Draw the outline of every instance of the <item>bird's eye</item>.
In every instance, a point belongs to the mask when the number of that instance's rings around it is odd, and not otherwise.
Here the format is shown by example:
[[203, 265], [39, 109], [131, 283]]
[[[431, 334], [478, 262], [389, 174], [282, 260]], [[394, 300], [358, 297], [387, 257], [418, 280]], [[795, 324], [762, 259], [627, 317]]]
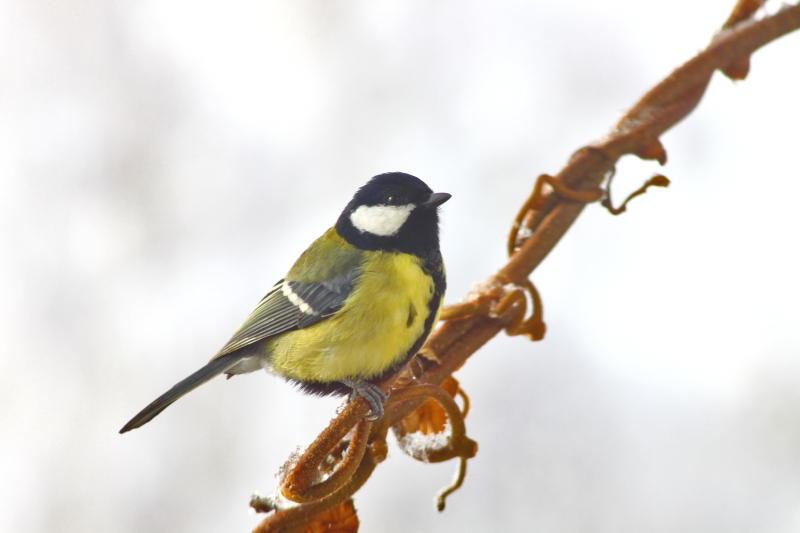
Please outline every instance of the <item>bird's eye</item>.
[[386, 198], [386, 205], [399, 205], [401, 204], [401, 200], [399, 196], [395, 195], [388, 195]]

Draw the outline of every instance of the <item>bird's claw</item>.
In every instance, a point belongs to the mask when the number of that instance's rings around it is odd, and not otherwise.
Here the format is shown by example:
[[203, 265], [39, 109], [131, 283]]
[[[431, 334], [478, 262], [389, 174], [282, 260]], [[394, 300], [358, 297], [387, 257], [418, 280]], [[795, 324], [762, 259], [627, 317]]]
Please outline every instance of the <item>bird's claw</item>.
[[341, 382], [352, 389], [352, 393], [348, 396], [348, 403], [354, 401], [358, 396], [362, 396], [366, 400], [370, 407], [370, 414], [364, 418], [369, 421], [375, 421], [381, 419], [384, 413], [384, 409], [383, 404], [387, 401], [388, 397], [378, 386], [372, 383], [364, 381], [348, 380], [341, 380]]

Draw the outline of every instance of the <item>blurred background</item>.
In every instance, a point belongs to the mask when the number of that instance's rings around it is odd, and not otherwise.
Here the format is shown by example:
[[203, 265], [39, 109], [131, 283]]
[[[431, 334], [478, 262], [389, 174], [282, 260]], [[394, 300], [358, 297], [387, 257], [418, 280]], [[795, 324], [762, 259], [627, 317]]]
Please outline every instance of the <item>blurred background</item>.
[[[575, 149], [601, 136], [641, 94], [704, 46], [728, 16], [733, 0], [652, 2], [634, 1], [358, 1], [4, 0], [0, 5], [0, 530], [12, 532], [248, 532], [260, 519], [246, 507], [252, 492], [271, 493], [277, 471], [292, 452], [310, 442], [334, 415], [340, 401], [302, 396], [281, 380], [261, 373], [215, 380], [185, 397], [145, 427], [121, 437], [118, 428], [150, 401], [206, 362], [309, 243], [331, 225], [356, 188], [376, 173], [400, 169], [454, 196], [443, 208], [443, 249], [450, 279], [446, 303], [454, 303], [503, 264], [506, 230], [539, 173], [556, 173]], [[395, 448], [355, 499], [364, 531], [711, 532], [788, 532], [800, 529], [800, 289], [798, 144], [800, 35], [794, 33], [755, 53], [749, 80], [735, 83], [717, 74], [697, 111], [664, 138], [669, 164], [623, 159], [614, 183], [617, 202], [657, 171], [673, 180], [669, 189], [652, 189], [617, 218], [592, 204], [533, 277], [544, 299], [548, 335], [540, 343], [500, 335], [455, 375], [474, 401], [467, 432], [480, 446], [463, 486], [437, 515], [432, 498], [451, 481], [457, 464], [421, 465]]]

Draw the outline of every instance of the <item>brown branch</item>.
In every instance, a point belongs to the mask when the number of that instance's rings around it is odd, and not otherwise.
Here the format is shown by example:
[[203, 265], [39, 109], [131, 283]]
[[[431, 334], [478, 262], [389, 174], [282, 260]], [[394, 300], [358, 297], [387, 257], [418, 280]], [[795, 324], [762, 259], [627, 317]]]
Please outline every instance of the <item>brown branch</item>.
[[[382, 462], [386, 456], [386, 448], [385, 439], [387, 429], [384, 424], [383, 431], [375, 442], [368, 446], [363, 459], [351, 478], [340, 488], [331, 494], [316, 501], [284, 509], [279, 509], [265, 519], [255, 528], [253, 533], [281, 532], [286, 533], [300, 531], [304, 525], [311, 521], [318, 515], [344, 502], [365, 483], [378, 463]], [[253, 498], [250, 504], [258, 513], [266, 510], [263, 506], [268, 506], [269, 510], [273, 510], [271, 502]]]
[[[318, 500], [342, 487], [353, 475], [360, 464], [365, 453], [372, 422], [363, 418], [357, 425], [346, 454], [339, 464], [337, 469], [323, 482], [313, 484], [316, 479], [306, 475], [319, 469], [320, 463], [312, 464], [305, 464], [299, 463], [291, 470], [282, 484], [281, 489], [282, 495], [293, 502], [304, 503]], [[312, 454], [306, 454], [303, 458], [310, 457], [318, 460], [321, 455]]]
[[[691, 112], [699, 102], [715, 70], [719, 70], [734, 79], [743, 79], [748, 73], [750, 55], [760, 47], [800, 27], [800, 5], [786, 6], [777, 13], [755, 21], [751, 17], [764, 3], [759, 0], [739, 0], [731, 16], [706, 49], [678, 68], [641, 98], [603, 138], [578, 150], [558, 175], [546, 180], [554, 192], [544, 195], [540, 184], [537, 198], [530, 197], [517, 217], [509, 240], [510, 260], [460, 307], [444, 312], [446, 320], [430, 337], [423, 351], [431, 356], [414, 360], [423, 369], [417, 383], [440, 385], [476, 351], [498, 333], [513, 324], [522, 325], [518, 311], [525, 299], [511, 294], [526, 288], [535, 300], [538, 296], [530, 293], [528, 277], [549, 253], [581, 213], [587, 200], [597, 199], [597, 191], [623, 155], [629, 154], [666, 164], [666, 154], [659, 137]], [[419, 406], [425, 400], [419, 399], [387, 404], [386, 414], [372, 429], [369, 444], [358, 466], [349, 480], [321, 499], [289, 509], [277, 511], [258, 526], [258, 532], [295, 530], [318, 514], [346, 500], [363, 484], [383, 456], [375, 449], [385, 450], [385, 432]], [[367, 412], [366, 403], [357, 401], [347, 407], [311, 446], [295, 468], [307, 468], [299, 474], [304, 488], [310, 487], [319, 465]], [[462, 455], [459, 478], [454, 488], [462, 482], [466, 464]], [[534, 310], [541, 324], [541, 303], [534, 300]], [[386, 391], [397, 378], [397, 374], [381, 384]]]

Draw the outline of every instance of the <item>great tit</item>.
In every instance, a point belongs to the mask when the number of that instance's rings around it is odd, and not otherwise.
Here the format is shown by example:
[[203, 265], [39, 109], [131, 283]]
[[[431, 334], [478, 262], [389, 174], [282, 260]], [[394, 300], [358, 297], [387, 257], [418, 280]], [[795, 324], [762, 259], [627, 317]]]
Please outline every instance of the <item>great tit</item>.
[[301, 255], [283, 279], [272, 288], [218, 353], [202, 368], [178, 383], [140, 412], [121, 429], [123, 433], [147, 423], [180, 397], [221, 373], [231, 376], [264, 368], [297, 384], [302, 391], [313, 394], [363, 396], [370, 405], [372, 420], [383, 416], [386, 396], [375, 383], [407, 362], [424, 344], [440, 314], [446, 285], [445, 270], [439, 247], [438, 207], [452, 196], [446, 193], [435, 193], [420, 179], [405, 173], [393, 172], [375, 176], [357, 191], [336, 222]]

